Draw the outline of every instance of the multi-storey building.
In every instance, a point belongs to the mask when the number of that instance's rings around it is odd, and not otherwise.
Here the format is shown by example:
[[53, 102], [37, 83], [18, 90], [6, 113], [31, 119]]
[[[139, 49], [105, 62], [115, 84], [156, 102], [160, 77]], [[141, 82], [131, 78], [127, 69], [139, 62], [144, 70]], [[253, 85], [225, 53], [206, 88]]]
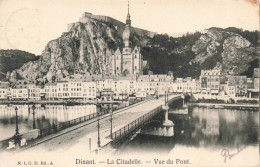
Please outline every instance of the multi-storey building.
[[68, 99], [70, 96], [69, 83], [66, 81], [61, 81], [57, 82], [57, 91], [58, 99]]
[[219, 94], [220, 86], [220, 77], [222, 76], [220, 70], [201, 70], [200, 83], [201, 81], [201, 92], [204, 94], [213, 94], [217, 95]]
[[46, 83], [44, 87], [45, 93], [45, 98], [48, 100], [54, 100], [58, 98], [57, 83], [47, 83], [47, 85]]
[[100, 92], [105, 89], [112, 89], [114, 85], [114, 81], [112, 76], [106, 77], [98, 77], [100, 76], [94, 78], [94, 79], [96, 82], [96, 86], [97, 92]]
[[149, 81], [149, 76], [145, 75], [142, 75], [137, 78], [136, 86], [137, 90], [135, 91], [140, 92], [148, 92], [149, 88], [149, 84], [150, 86]]
[[171, 84], [171, 85], [173, 92], [180, 93], [199, 93], [201, 91], [201, 87], [200, 82], [199, 80], [193, 79], [190, 77], [188, 77], [184, 79], [182, 78], [177, 78], [174, 83]]
[[70, 98], [79, 99], [79, 98], [83, 98], [83, 94], [82, 91], [83, 93], [82, 89], [83, 90], [82, 86], [82, 82], [80, 81], [70, 81], [68, 87], [70, 94], [69, 93]]
[[39, 100], [42, 98], [40, 96], [41, 86], [37, 85], [30, 83], [32, 84], [28, 84], [29, 99], [35, 100]]
[[232, 97], [247, 97], [247, 77], [245, 76], [229, 76], [228, 79], [228, 95]]
[[161, 95], [165, 94], [165, 91], [169, 92], [168, 91], [170, 90], [172, 82], [173, 82], [173, 78], [172, 76], [162, 75], [141, 75], [137, 78], [136, 87], [136, 92], [145, 92], [148, 94], [152, 95], [156, 94], [157, 95]]
[[13, 100], [27, 100], [29, 95], [28, 89], [26, 85], [20, 85], [17, 87], [15, 87], [11, 89], [10, 88], [11, 96], [10, 98]]
[[82, 93], [84, 99], [90, 99], [92, 100], [96, 98], [96, 94], [97, 90], [96, 87], [96, 83], [92, 81], [87, 81], [89, 82], [82, 82], [82, 91], [83, 95]]
[[0, 100], [6, 100], [7, 98], [8, 93], [9, 89], [8, 82], [0, 82]]

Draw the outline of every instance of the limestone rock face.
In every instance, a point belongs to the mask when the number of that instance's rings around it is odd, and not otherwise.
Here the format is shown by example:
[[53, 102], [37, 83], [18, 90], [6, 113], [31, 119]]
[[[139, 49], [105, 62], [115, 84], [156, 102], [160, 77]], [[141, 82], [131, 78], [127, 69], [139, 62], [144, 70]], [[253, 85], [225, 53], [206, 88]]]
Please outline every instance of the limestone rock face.
[[205, 33], [201, 35], [200, 39], [197, 41], [195, 43], [192, 47], [192, 51], [196, 54], [196, 56], [192, 61], [197, 63], [201, 63], [203, 62], [209, 57], [217, 53], [217, 47], [220, 46], [220, 42], [222, 41], [223, 37], [221, 32], [210, 29], [206, 30], [205, 29]]
[[192, 50], [196, 55], [194, 59], [192, 59], [190, 63], [196, 63], [201, 64], [205, 63], [209, 59], [214, 59], [219, 60], [215, 64], [215, 66], [212, 66], [211, 69], [219, 69], [223, 71], [223, 73], [235, 75], [239, 75], [245, 71], [250, 67], [249, 63], [255, 59], [259, 53], [259, 47], [253, 47], [251, 43], [240, 35], [235, 33], [226, 31], [222, 29], [215, 28], [211, 28], [206, 30], [201, 36], [200, 39], [196, 41], [192, 47]]
[[114, 26], [95, 20], [91, 20], [86, 23], [75, 23], [71, 28], [69, 32], [64, 33], [57, 39], [50, 41], [46, 46], [39, 59], [39, 60], [33, 62], [29, 62], [25, 64], [19, 69], [11, 72], [7, 77], [10, 80], [15, 80], [16, 76], [20, 75], [19, 76], [24, 79], [52, 82], [60, 78], [63, 78], [70, 75], [79, 74], [100, 74], [109, 75], [111, 72], [111, 57], [115, 50], [118, 46], [121, 41], [118, 35]]
[[226, 39], [225, 40], [223, 44], [223, 51], [221, 55], [222, 57], [222, 68], [224, 73], [228, 73], [230, 74], [237, 75], [243, 72], [248, 69], [249, 65], [248, 63], [252, 61], [255, 57], [251, 55], [257, 52], [257, 48], [251, 47], [250, 46], [250, 42], [242, 37], [238, 35], [234, 35], [232, 36], [231, 36]]

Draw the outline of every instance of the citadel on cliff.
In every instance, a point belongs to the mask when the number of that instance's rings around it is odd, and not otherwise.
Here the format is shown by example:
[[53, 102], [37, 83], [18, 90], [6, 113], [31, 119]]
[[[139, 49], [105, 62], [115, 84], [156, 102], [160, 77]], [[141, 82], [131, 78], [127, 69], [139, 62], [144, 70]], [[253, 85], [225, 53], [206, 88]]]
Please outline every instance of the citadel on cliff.
[[[90, 20], [95, 19], [95, 20], [99, 20], [111, 23], [115, 26], [119, 33], [123, 32], [122, 33], [122, 36], [124, 44], [124, 48], [118, 48], [112, 56], [112, 64], [111, 62], [112, 70], [112, 75], [118, 75], [125, 74], [123, 75], [132, 74], [142, 75], [143, 73], [143, 67], [146, 65], [147, 61], [143, 61], [143, 57], [140, 52], [141, 51], [140, 47], [132, 45], [133, 37], [133, 33], [137, 33], [139, 35], [146, 35], [152, 37], [156, 34], [156, 33], [144, 30], [139, 28], [131, 27], [131, 22], [129, 10], [129, 2], [128, 5], [128, 12], [126, 22], [126, 23], [123, 29], [122, 25], [123, 23], [119, 21], [107, 16], [97, 15], [93, 15], [92, 13], [84, 12], [82, 16], [79, 20], [79, 22], [86, 23]], [[76, 24], [74, 23], [70, 23], [72, 24], [68, 24], [68, 31], [72, 30], [70, 29]]]

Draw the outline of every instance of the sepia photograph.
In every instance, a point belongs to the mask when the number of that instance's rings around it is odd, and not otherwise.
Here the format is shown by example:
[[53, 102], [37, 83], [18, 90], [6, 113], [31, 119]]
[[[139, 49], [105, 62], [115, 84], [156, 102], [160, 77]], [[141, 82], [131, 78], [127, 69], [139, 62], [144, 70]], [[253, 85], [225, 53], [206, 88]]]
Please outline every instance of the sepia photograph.
[[259, 78], [260, 74], [259, 61], [260, 49], [259, 42], [259, 0], [73, 0], [0, 0], [0, 167], [121, 167], [169, 167], [256, 167], [260, 165], [259, 128]]

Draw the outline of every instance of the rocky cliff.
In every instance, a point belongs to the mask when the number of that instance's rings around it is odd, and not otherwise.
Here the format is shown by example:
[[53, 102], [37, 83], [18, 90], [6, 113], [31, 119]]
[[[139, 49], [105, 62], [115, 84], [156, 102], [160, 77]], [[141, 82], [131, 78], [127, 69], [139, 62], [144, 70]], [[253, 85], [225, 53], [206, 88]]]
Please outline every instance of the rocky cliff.
[[[195, 77], [199, 77], [201, 69], [222, 69], [224, 73], [236, 75], [251, 75], [254, 68], [259, 66], [258, 55], [259, 55], [258, 40], [258, 32], [249, 32], [234, 28], [223, 29], [217, 28], [211, 28], [201, 32], [197, 32], [193, 34], [187, 34], [178, 38], [169, 37], [168, 35], [156, 35], [152, 38], [145, 35], [141, 36], [135, 33], [133, 36], [133, 44], [141, 46], [141, 51], [148, 64], [146, 71], [150, 70], [157, 74], [167, 73], [169, 71], [173, 71], [175, 77], [184, 77], [188, 76]], [[71, 25], [69, 32], [64, 33], [57, 39], [50, 41], [46, 46], [42, 54], [38, 60], [26, 63], [20, 68], [7, 73], [7, 79], [13, 82], [20, 78], [43, 82], [53, 82], [61, 78], [76, 74], [87, 75], [96, 74], [111, 75], [111, 57], [118, 46], [122, 49], [122, 38], [115, 25], [99, 20], [91, 19], [84, 23], [77, 22]]]
[[116, 29], [111, 25], [98, 21], [93, 20], [86, 23], [79, 23], [74, 24], [70, 31], [62, 34], [62, 36], [57, 39], [50, 41], [47, 45], [42, 53], [41, 57], [36, 61], [32, 61], [23, 65], [20, 69], [12, 71], [7, 77], [14, 82], [18, 75], [19, 77], [31, 80], [38, 80], [44, 82], [46, 81], [51, 82], [64, 77], [75, 74], [82, 74], [86, 75], [91, 74], [110, 74], [111, 70], [110, 63], [111, 65], [111, 56], [116, 48], [122, 43], [120, 38], [116, 32]]
[[207, 29], [201, 32], [197, 32], [193, 34], [187, 34], [178, 38], [173, 38], [166, 35], [155, 35], [150, 41], [148, 45], [143, 48], [144, 52], [143, 53], [150, 66], [150, 70], [156, 73], [167, 73], [168, 71], [172, 71], [176, 77], [185, 77], [189, 76], [194, 77], [198, 77], [202, 69], [206, 70], [213, 69], [220, 69], [224, 74], [241, 75], [246, 75], [251, 78], [253, 72], [253, 68], [257, 68], [259, 65], [258, 55], [260, 54], [259, 49], [259, 31], [250, 32], [231, 27], [226, 29], [214, 28]]
[[9, 71], [13, 71], [13, 70], [21, 68], [24, 64], [30, 61], [34, 61], [38, 59], [39, 58], [35, 55], [24, 51], [18, 50], [0, 50], [0, 79], [2, 79], [6, 78], [6, 73]]
[[215, 65], [208, 68], [221, 69], [224, 73], [237, 75], [241, 74], [246, 71], [249, 67], [251, 62], [256, 59], [259, 54], [259, 48], [255, 47], [250, 41], [238, 34], [222, 29], [216, 28], [212, 28], [205, 31], [192, 47], [192, 51], [196, 54], [195, 58], [190, 63], [197, 63], [201, 64], [209, 63], [210, 59], [215, 59]]

